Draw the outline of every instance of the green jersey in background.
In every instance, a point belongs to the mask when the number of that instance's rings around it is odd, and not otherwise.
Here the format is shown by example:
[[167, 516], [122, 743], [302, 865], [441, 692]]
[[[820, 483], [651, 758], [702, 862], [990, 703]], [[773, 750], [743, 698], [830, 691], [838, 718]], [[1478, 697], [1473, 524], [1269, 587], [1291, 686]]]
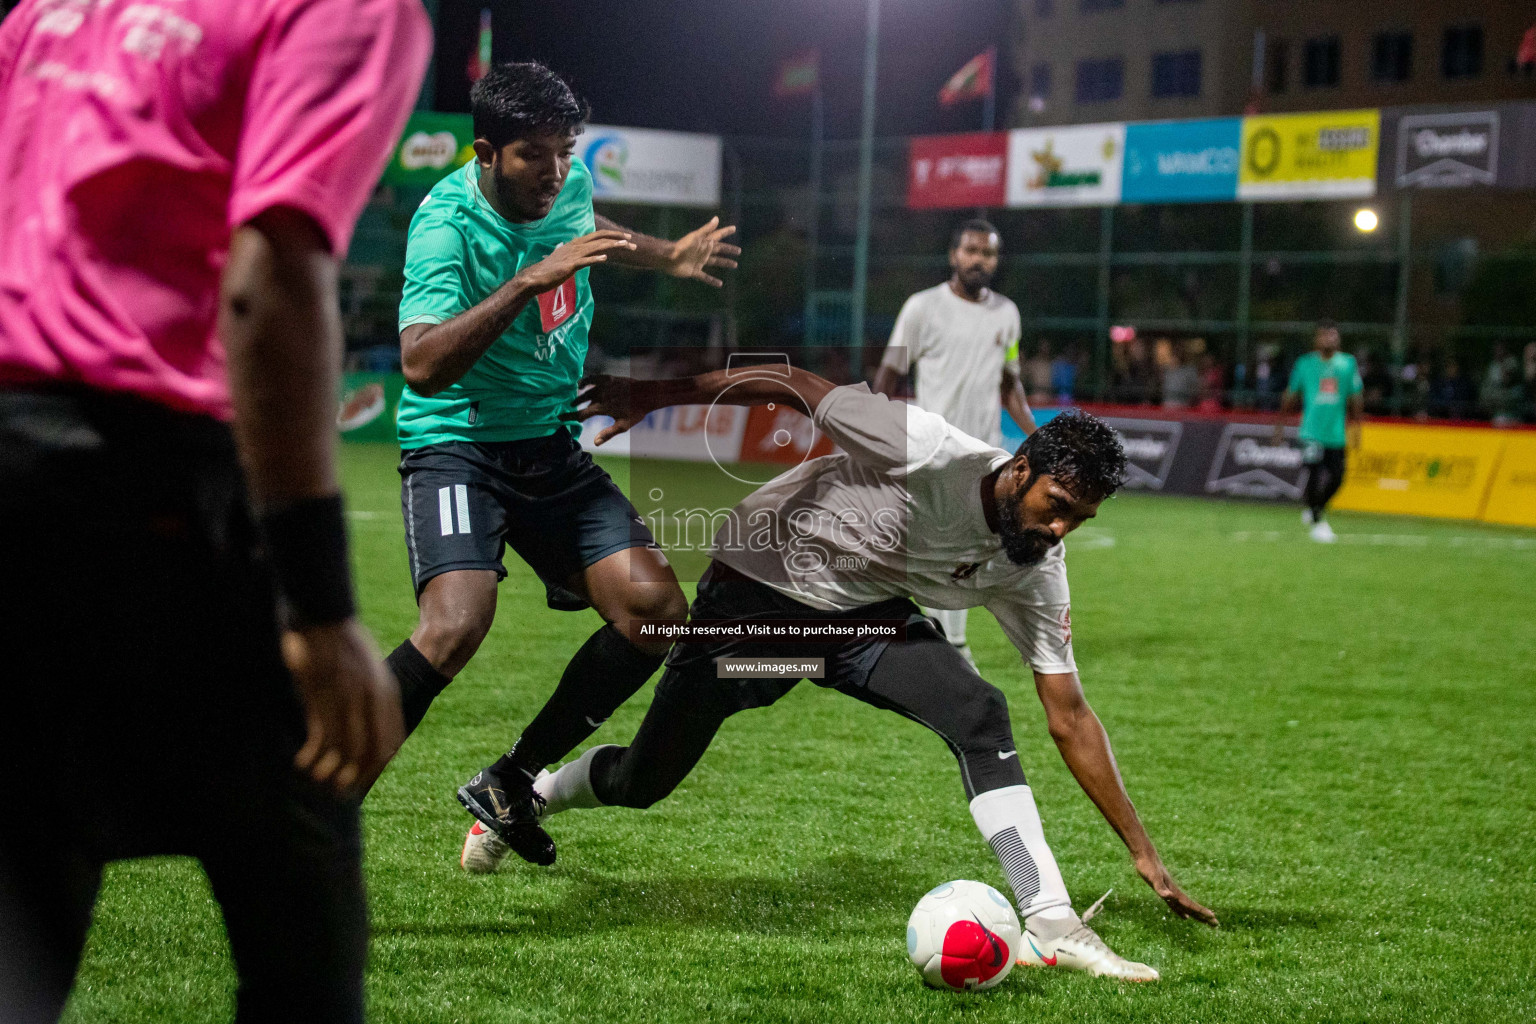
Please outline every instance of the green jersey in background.
[[1314, 351], [1297, 358], [1291, 373], [1287, 390], [1300, 394], [1303, 404], [1303, 413], [1299, 433], [1301, 442], [1310, 442], [1329, 448], [1344, 448], [1347, 442], [1346, 425], [1347, 400], [1364, 389], [1354, 356], [1339, 352], [1327, 360]]
[[[573, 407], [586, 356], [593, 303], [585, 267], [560, 286], [531, 300], [505, 331], [458, 382], [427, 398], [406, 387], [399, 406], [398, 435], [402, 449], [452, 441], [495, 442], [546, 436], [565, 426], [557, 416]], [[399, 326], [442, 323], [485, 300], [524, 267], [540, 261], [561, 244], [594, 231], [591, 174], [580, 161], [573, 161], [565, 184], [549, 214], [537, 222], [513, 223], [499, 215], [479, 190], [479, 162], [472, 162], [437, 183], [413, 216], [409, 230]]]

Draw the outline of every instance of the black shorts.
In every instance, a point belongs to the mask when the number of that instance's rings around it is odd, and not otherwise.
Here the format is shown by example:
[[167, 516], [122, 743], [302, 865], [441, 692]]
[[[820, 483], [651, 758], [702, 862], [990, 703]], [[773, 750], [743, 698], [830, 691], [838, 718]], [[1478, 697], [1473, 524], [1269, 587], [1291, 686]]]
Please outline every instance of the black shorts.
[[1304, 465], [1313, 468], [1321, 466], [1342, 479], [1346, 466], [1346, 447], [1329, 447], [1311, 441], [1302, 443], [1302, 460]]
[[[745, 710], [770, 706], [796, 686], [800, 678], [764, 678], [716, 679], [716, 659], [747, 657], [824, 659], [825, 678], [813, 681], [821, 686], [855, 694], [867, 686], [869, 677], [892, 641], [875, 638], [858, 640], [830, 639], [791, 644], [749, 639], [675, 643], [667, 656], [666, 672], [658, 685], [658, 692], [685, 677], [700, 682], [690, 703], [700, 712], [725, 717]], [[713, 562], [700, 581], [689, 615], [692, 620], [896, 620], [905, 622], [905, 637], [912, 641], [943, 638], [935, 625], [909, 599], [897, 598], [843, 612], [820, 611]]]
[[654, 537], [629, 500], [568, 431], [562, 430], [546, 437], [506, 442], [448, 442], [404, 450], [399, 468], [410, 570], [418, 599], [429, 580], [445, 572], [468, 569], [491, 570], [504, 580], [503, 551], [508, 544], [544, 582], [550, 608], [579, 611], [588, 605], [565, 586], [574, 575], [614, 553], [632, 547], [657, 547]]
[[68, 992], [105, 862], [174, 853], [200, 858], [221, 906], [240, 980], [240, 1020], [362, 1021], [367, 927], [357, 807], [318, 789], [291, 764], [305, 734], [303, 713], [281, 657], [274, 591], [249, 514], [233, 440], [227, 425], [137, 400], [74, 389], [32, 392], [0, 390], [0, 584], [12, 599], [0, 622], [0, 808], [0, 1019], [54, 1019]]

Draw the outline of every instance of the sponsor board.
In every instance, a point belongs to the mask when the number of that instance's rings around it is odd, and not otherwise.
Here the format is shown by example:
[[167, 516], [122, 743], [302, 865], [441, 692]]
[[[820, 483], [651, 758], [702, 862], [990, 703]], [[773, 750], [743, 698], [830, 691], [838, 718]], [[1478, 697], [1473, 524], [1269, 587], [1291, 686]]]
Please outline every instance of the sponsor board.
[[1397, 187], [1437, 188], [1495, 184], [1498, 178], [1500, 118], [1496, 110], [1469, 112], [1403, 115], [1396, 122], [1396, 163], [1394, 181]]
[[1403, 189], [1449, 189], [1475, 187], [1536, 188], [1536, 102], [1490, 104], [1484, 107], [1430, 106], [1384, 108], [1382, 112], [1379, 178], [1383, 185]]
[[817, 430], [810, 419], [797, 410], [783, 405], [773, 407], [757, 406], [749, 408], [738, 459], [746, 463], [779, 463], [791, 465], [832, 453], [835, 447], [830, 439]]
[[585, 449], [611, 455], [627, 455], [640, 458], [670, 459], [728, 464], [740, 461], [743, 439], [748, 419], [748, 408], [739, 406], [715, 405], [689, 405], [668, 407], [654, 411], [629, 431], [610, 440], [599, 448], [594, 445], [595, 434], [613, 422], [605, 417], [596, 417], [584, 423], [580, 440]]
[[1223, 429], [1205, 481], [1205, 493], [1250, 498], [1300, 500], [1309, 473], [1302, 460], [1302, 453], [1296, 442], [1297, 429], [1285, 427], [1280, 441], [1276, 442], [1274, 425], [1228, 422]]
[[1005, 132], [915, 137], [910, 145], [907, 204], [909, 209], [933, 209], [1002, 206], [1006, 199], [1006, 169], [1008, 153], [1008, 137]]
[[1131, 124], [1126, 127], [1122, 202], [1230, 201], [1236, 199], [1242, 139], [1242, 119], [1228, 118]]
[[1380, 131], [1380, 112], [1374, 109], [1297, 114], [1253, 116], [1242, 118], [1242, 145], [1237, 198], [1248, 200], [1369, 197], [1375, 193]]
[[1368, 423], [1363, 427], [1361, 446], [1348, 454], [1344, 484], [1333, 502], [1335, 507], [1360, 511], [1397, 513], [1473, 520], [1480, 515], [1506, 434], [1492, 429], [1442, 428]]
[[337, 413], [337, 425], [343, 440], [393, 443], [397, 439], [396, 420], [400, 398], [405, 384], [403, 375], [399, 373], [349, 372], [343, 375]]
[[1511, 434], [1505, 439], [1501, 457], [1492, 479], [1482, 517], [1486, 521], [1495, 523], [1536, 527], [1536, 432], [1523, 431]]
[[1106, 421], [1120, 439], [1127, 457], [1127, 474], [1123, 485], [1126, 489], [1162, 491], [1168, 487], [1184, 432], [1184, 423], [1173, 421], [1108, 417]]
[[595, 199], [644, 204], [713, 207], [720, 204], [722, 140], [720, 136], [589, 124], [577, 143], [577, 154], [591, 172]]
[[1126, 126], [1122, 122], [1037, 129], [1019, 129], [1008, 132], [1006, 204], [1011, 207], [1094, 205], [1116, 205], [1120, 200]]
[[387, 184], [430, 186], [452, 171], [474, 159], [472, 144], [474, 136], [471, 115], [418, 112], [411, 115], [404, 132], [385, 169], [383, 179]]

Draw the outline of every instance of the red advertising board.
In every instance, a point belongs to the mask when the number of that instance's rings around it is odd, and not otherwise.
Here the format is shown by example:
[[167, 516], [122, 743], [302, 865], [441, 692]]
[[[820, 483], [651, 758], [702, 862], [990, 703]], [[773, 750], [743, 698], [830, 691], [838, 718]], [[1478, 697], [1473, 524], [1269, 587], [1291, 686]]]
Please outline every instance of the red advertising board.
[[809, 418], [797, 411], [779, 404], [776, 408], [750, 407], [741, 446], [739, 461], [747, 463], [769, 462], [796, 465], [809, 459], [830, 454], [835, 450], [831, 440], [816, 430]]
[[908, 207], [912, 209], [939, 209], [1005, 205], [1006, 185], [1007, 133], [996, 132], [918, 137], [912, 138], [909, 159]]

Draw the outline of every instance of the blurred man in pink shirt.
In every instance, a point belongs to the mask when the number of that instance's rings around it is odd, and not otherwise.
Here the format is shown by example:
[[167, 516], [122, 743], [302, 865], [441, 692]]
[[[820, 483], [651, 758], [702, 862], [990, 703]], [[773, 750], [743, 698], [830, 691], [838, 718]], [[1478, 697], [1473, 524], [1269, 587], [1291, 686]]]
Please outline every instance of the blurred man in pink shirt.
[[5, 1021], [55, 1021], [70, 990], [105, 861], [178, 853], [200, 858], [223, 910], [239, 978], [239, 1021], [361, 1021], [366, 922], [354, 781], [375, 772], [400, 738], [398, 696], [354, 610], [334, 458], [335, 381], [341, 343], [335, 277], [352, 229], [415, 98], [430, 50], [430, 26], [417, 0], [24, 0], [0, 25], [0, 575], [11, 610], [0, 622], [0, 981]]

